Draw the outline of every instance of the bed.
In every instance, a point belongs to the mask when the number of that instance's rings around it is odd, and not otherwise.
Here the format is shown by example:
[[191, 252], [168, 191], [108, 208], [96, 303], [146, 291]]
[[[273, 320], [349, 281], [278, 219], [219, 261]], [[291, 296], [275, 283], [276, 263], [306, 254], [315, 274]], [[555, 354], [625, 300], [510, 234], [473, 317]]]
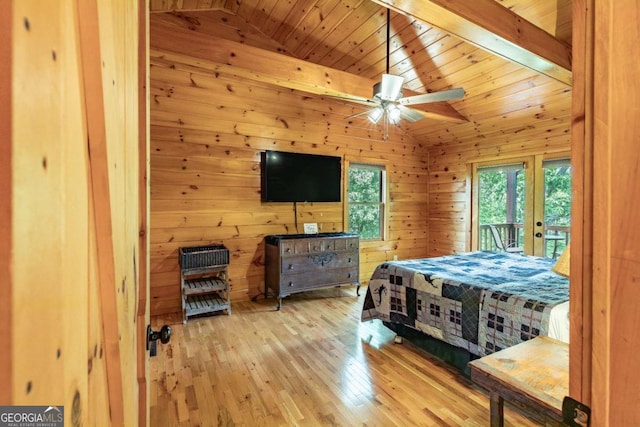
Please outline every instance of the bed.
[[568, 338], [568, 311], [569, 289], [568, 279], [550, 270], [556, 260], [504, 252], [479, 251], [433, 258], [387, 262], [379, 265], [371, 277], [363, 305], [361, 320], [381, 319], [387, 326], [401, 326], [427, 335], [450, 345], [464, 350], [476, 357], [481, 357], [541, 335], [549, 335], [550, 324], [556, 337]]

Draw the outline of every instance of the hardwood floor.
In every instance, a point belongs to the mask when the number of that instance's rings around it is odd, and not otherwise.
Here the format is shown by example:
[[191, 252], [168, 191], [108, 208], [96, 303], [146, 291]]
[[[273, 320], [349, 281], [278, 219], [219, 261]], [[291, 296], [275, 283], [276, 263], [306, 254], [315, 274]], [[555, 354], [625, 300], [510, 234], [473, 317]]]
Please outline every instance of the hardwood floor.
[[[150, 390], [150, 426], [487, 426], [489, 422], [489, 399], [485, 393], [456, 371], [406, 341], [402, 344], [394, 344], [394, 334], [377, 321], [360, 323], [360, 313], [366, 288], [361, 289], [362, 296], [356, 298], [352, 287], [311, 291], [285, 298], [281, 311], [275, 311], [276, 302], [272, 299], [232, 304], [232, 313], [194, 319], [183, 325], [179, 316], [162, 316], [152, 319], [154, 330], [164, 323], [172, 324], [173, 334], [170, 344], [158, 346], [158, 356], [151, 359]], [[539, 425], [506, 406], [505, 425], [530, 426]]]

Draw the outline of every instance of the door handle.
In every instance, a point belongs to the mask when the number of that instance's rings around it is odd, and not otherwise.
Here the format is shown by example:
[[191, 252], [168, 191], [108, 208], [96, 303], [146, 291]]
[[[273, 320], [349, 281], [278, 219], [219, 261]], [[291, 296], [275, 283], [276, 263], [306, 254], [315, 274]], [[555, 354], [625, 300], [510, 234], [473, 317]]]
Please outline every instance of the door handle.
[[150, 351], [150, 356], [154, 358], [157, 354], [156, 340], [160, 339], [161, 343], [165, 344], [169, 342], [171, 338], [172, 332], [171, 327], [167, 325], [163, 325], [159, 331], [153, 331], [149, 324], [147, 327], [147, 332], [146, 347], [147, 351]]

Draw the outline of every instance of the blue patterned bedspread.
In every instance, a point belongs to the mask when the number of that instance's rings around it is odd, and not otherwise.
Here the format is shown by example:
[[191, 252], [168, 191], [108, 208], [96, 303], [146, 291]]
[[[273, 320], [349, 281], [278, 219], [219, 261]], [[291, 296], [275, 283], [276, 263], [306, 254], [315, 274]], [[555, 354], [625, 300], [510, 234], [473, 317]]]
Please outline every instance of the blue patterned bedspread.
[[569, 299], [569, 284], [567, 279], [551, 271], [555, 260], [545, 258], [501, 252], [480, 251], [433, 258], [387, 262], [378, 266], [372, 275], [365, 298], [361, 320], [379, 319], [389, 322], [403, 324], [458, 347], [464, 348], [475, 355], [484, 356], [527, 340], [539, 335], [547, 335], [550, 314], [552, 307]]

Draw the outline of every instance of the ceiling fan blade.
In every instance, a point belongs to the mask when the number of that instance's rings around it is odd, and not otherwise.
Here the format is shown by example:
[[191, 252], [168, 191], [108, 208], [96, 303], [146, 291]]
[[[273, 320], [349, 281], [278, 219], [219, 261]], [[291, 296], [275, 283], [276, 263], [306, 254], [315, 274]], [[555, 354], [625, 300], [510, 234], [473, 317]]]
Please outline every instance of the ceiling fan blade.
[[398, 102], [403, 105], [412, 105], [428, 103], [435, 102], [445, 101], [464, 98], [465, 93], [462, 88], [456, 88], [454, 89], [448, 90], [424, 94], [412, 96], [400, 99]]
[[362, 116], [371, 112], [371, 110], [365, 110], [365, 111], [353, 114], [345, 117], [346, 120]]
[[397, 106], [400, 110], [401, 118], [410, 122], [413, 123], [420, 120], [424, 118], [423, 114], [422, 114], [415, 110], [406, 107], [402, 105]]
[[381, 100], [392, 101], [396, 101], [400, 97], [402, 89], [402, 85], [404, 81], [404, 78], [400, 76], [388, 74], [383, 74], [382, 77], [379, 93], [375, 93], [374, 97], [378, 96]]

